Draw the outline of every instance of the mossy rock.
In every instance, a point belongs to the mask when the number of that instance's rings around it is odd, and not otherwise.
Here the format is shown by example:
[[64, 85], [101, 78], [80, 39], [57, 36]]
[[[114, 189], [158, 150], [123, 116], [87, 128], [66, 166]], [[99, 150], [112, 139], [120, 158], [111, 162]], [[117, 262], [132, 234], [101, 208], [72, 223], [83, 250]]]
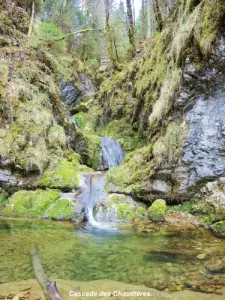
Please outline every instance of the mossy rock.
[[83, 172], [87, 172], [91, 170], [87, 167], [79, 163], [78, 157], [74, 156], [73, 156], [71, 160], [71, 161], [64, 159], [55, 167], [48, 170], [42, 175], [38, 183], [40, 185], [44, 187], [54, 188], [58, 188], [65, 191], [70, 190], [79, 186], [82, 171]]
[[165, 221], [166, 209], [166, 204], [165, 200], [161, 199], [157, 199], [159, 200], [155, 200], [151, 206], [149, 207], [148, 212], [149, 218], [154, 222], [160, 222]]
[[26, 216], [31, 217], [40, 217], [44, 216], [46, 211], [61, 195], [61, 191], [57, 190], [43, 190], [39, 189], [35, 191], [29, 191], [23, 190], [19, 191], [14, 194], [9, 198], [8, 202], [2, 212], [3, 215], [7, 216], [26, 217]]
[[101, 144], [101, 140], [99, 136], [94, 134], [93, 133], [84, 131], [83, 133], [84, 139], [84, 146], [87, 151], [87, 158], [85, 161], [86, 164], [95, 170], [98, 170], [100, 162], [100, 160], [102, 149]]
[[7, 200], [7, 195], [4, 190], [0, 188], [0, 208], [3, 204], [4, 206], [4, 204]]
[[95, 216], [98, 221], [109, 222], [123, 222], [137, 220], [142, 220], [146, 218], [147, 216], [147, 211], [144, 205], [134, 201], [131, 197], [124, 195], [114, 193], [105, 197], [97, 202], [95, 207], [94, 210]]
[[225, 238], [225, 221], [221, 221], [216, 223], [215, 223], [210, 227], [213, 233], [218, 236]]
[[132, 152], [127, 154], [123, 162], [119, 167], [110, 169], [107, 173], [106, 191], [111, 193], [116, 192], [124, 193], [125, 194], [129, 194], [141, 199], [142, 189], [144, 189], [145, 183], [154, 171], [152, 164], [150, 160], [151, 156], [151, 146], [147, 147], [143, 147]]
[[78, 104], [74, 107], [70, 109], [70, 112], [74, 115], [82, 112], [83, 113], [87, 113], [89, 109], [87, 104], [82, 102]]
[[74, 215], [74, 207], [72, 201], [71, 201], [68, 199], [59, 199], [54, 203], [53, 203], [45, 213], [45, 216], [50, 218], [57, 219], [73, 219]]
[[75, 113], [74, 117], [78, 124], [81, 129], [87, 131], [94, 132], [95, 130], [96, 125], [96, 121], [94, 117], [89, 114], [84, 112], [81, 112], [76, 114]]
[[129, 152], [134, 150], [142, 145], [142, 142], [141, 142], [137, 132], [133, 131], [131, 126], [127, 120], [123, 119], [119, 119], [121, 120], [114, 120], [108, 124], [104, 126], [101, 126], [96, 129], [97, 133], [101, 135], [111, 137], [109, 138], [115, 139], [121, 144], [123, 149], [125, 152]]

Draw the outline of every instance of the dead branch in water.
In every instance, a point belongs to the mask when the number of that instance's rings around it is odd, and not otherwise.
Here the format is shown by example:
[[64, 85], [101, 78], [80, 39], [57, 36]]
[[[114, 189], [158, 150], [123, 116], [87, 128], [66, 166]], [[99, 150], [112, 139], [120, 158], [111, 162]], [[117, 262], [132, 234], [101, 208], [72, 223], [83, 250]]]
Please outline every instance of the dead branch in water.
[[56, 282], [50, 281], [45, 274], [41, 264], [38, 256], [36, 250], [35, 246], [32, 246], [30, 252], [32, 260], [33, 267], [36, 279], [42, 287], [44, 291], [45, 295], [48, 300], [63, 300], [60, 296], [58, 291], [57, 289]]

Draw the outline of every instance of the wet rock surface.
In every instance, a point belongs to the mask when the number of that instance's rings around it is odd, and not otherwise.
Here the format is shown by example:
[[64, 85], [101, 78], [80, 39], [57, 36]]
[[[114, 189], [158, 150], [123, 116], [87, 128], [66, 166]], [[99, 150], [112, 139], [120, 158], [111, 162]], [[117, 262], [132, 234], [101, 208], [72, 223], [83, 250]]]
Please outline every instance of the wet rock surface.
[[92, 93], [93, 91], [93, 86], [91, 82], [85, 74], [79, 74], [78, 77], [75, 82], [67, 82], [63, 80], [61, 81], [60, 86], [60, 93], [61, 99], [65, 104], [67, 107], [71, 108], [78, 104], [84, 96]]

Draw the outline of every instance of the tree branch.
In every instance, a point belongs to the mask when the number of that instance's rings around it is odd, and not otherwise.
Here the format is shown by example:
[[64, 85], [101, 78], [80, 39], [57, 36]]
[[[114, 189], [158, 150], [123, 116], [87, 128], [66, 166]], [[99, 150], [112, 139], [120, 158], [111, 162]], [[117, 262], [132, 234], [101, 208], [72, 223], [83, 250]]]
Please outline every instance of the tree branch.
[[102, 29], [95, 29], [91, 28], [89, 29], [84, 29], [79, 31], [73, 32], [70, 33], [63, 36], [59, 38], [55, 39], [55, 41], [60, 41], [64, 39], [69, 38], [71, 36], [76, 35], [81, 33], [85, 33], [93, 31], [104, 31], [103, 27]]

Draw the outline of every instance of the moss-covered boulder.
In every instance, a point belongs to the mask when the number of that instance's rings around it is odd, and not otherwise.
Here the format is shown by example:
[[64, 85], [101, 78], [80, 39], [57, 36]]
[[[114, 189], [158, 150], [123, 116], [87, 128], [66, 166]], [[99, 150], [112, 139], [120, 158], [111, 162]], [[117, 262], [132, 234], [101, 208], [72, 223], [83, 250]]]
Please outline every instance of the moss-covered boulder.
[[218, 221], [221, 221], [225, 219], [225, 178], [222, 177], [217, 180], [212, 182], [208, 182], [205, 186], [201, 188], [200, 192], [194, 196], [193, 201], [192, 209], [192, 213], [196, 215], [201, 223], [210, 225]]
[[59, 190], [48, 189], [46, 190], [38, 189], [34, 191], [21, 190], [12, 195], [8, 200], [9, 201], [4, 200], [4, 207], [1, 213], [3, 216], [26, 217], [41, 218], [45, 218], [61, 220], [73, 220], [77, 222], [81, 222], [84, 217], [84, 208], [76, 199], [74, 193], [63, 193]]
[[83, 134], [84, 140], [84, 144], [85, 150], [86, 150], [84, 159], [86, 164], [95, 170], [98, 170], [99, 168], [100, 161], [102, 149], [101, 144], [101, 140], [99, 136], [95, 134], [90, 132], [84, 131]]
[[96, 124], [96, 120], [90, 113], [82, 112], [81, 112], [76, 114], [75, 113], [74, 117], [78, 124], [81, 129], [85, 131], [89, 131], [94, 132], [95, 130]]
[[44, 173], [41, 177], [38, 183], [40, 186], [45, 187], [54, 188], [58, 188], [64, 191], [73, 189], [79, 186], [82, 171], [83, 172], [87, 172], [91, 170], [87, 167], [79, 163], [79, 156], [73, 155], [70, 160], [66, 159], [61, 160], [58, 164], [51, 167], [46, 171]]
[[114, 193], [105, 197], [97, 202], [94, 209], [94, 212], [96, 220], [102, 222], [123, 222], [137, 220], [141, 220], [146, 219], [147, 215], [147, 211], [146, 206], [142, 204], [134, 201], [131, 197], [125, 195], [119, 194]]
[[30, 191], [22, 190], [17, 192], [10, 197], [8, 202], [2, 212], [3, 215], [10, 216], [20, 216], [40, 217], [44, 216], [47, 209], [56, 201], [60, 198], [61, 191], [57, 190], [43, 190], [39, 189], [35, 191]]
[[210, 226], [212, 227], [210, 227], [213, 233], [218, 236], [225, 238], [225, 221], [219, 221], [221, 222], [217, 222], [212, 225]]
[[[119, 167], [110, 169], [107, 173], [107, 177], [106, 188], [107, 192], [112, 193], [117, 192], [131, 195], [140, 198], [142, 197], [142, 193], [146, 190], [146, 181], [153, 172], [152, 164], [150, 160], [151, 156], [152, 156], [151, 151], [151, 146], [147, 147], [143, 147], [132, 152], [126, 155], [123, 163]], [[146, 198], [146, 192], [145, 194], [145, 200]]]
[[166, 204], [165, 200], [161, 199], [157, 199], [159, 200], [155, 200], [151, 206], [149, 207], [148, 211], [148, 215], [150, 219], [154, 222], [160, 222], [165, 221], [166, 209]]

